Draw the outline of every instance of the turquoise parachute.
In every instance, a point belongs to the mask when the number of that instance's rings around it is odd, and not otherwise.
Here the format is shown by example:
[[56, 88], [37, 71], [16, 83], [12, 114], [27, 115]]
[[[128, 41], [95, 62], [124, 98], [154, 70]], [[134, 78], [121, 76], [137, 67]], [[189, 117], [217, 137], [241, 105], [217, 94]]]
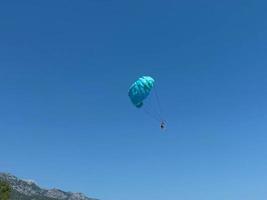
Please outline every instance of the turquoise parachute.
[[148, 76], [141, 76], [137, 81], [133, 83], [129, 89], [128, 94], [131, 101], [137, 108], [139, 108], [143, 106], [143, 102], [149, 95], [154, 85], [155, 80], [152, 77]]
[[[148, 76], [142, 76], [131, 85], [128, 91], [128, 95], [133, 105], [143, 111], [149, 116], [156, 120], [156, 121], [160, 122], [160, 126], [161, 130], [164, 130], [166, 126], [166, 122], [163, 117], [162, 112], [161, 104], [160, 103], [156, 88], [155, 81], [152, 77]], [[144, 106], [144, 102], [147, 98], [147, 102]], [[153, 108], [153, 105], [157, 106], [155, 107], [157, 108]], [[152, 102], [152, 100], [156, 101]], [[155, 99], [152, 98], [155, 97]]]

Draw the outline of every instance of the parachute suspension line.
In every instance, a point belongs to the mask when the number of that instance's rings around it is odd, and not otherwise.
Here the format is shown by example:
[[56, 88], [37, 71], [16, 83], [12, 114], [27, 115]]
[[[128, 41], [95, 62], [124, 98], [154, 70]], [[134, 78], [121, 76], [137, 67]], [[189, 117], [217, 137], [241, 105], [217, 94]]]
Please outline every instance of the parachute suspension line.
[[150, 92], [155, 94], [153, 94], [147, 98], [147, 100], [143, 106], [142, 111], [148, 116], [152, 118], [158, 122], [162, 122], [165, 121], [162, 115], [162, 109], [159, 98], [159, 95], [158, 95], [156, 86], [154, 84], [154, 89]]
[[156, 97], [157, 107], [158, 105], [159, 111], [159, 115], [161, 119], [161, 121], [164, 121], [163, 114], [162, 106], [161, 105], [157, 90], [157, 86], [155, 84], [154, 89], [155, 92], [154, 93]]
[[[144, 111], [159, 122], [163, 121], [162, 120], [161, 114], [160, 114], [158, 106], [155, 98], [155, 94], [153, 94], [149, 96], [146, 103], [144, 105]], [[154, 93], [154, 90], [152, 90], [151, 93]]]
[[161, 118], [156, 114], [151, 112], [145, 107], [142, 107], [144, 108], [142, 109], [145, 114], [158, 122], [161, 122]]

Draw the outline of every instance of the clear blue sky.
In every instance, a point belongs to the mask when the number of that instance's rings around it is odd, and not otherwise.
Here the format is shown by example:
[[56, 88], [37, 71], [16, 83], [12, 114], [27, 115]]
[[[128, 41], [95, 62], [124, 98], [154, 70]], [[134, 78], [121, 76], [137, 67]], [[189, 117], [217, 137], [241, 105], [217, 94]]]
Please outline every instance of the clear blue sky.
[[[106, 0], [56, 1], [0, 1], [0, 90], [1, 94], [0, 131], [1, 140], [0, 149], [0, 171], [10, 172], [22, 178], [33, 179], [43, 187], [56, 187], [66, 190], [83, 192], [87, 195], [105, 200], [172, 200], [176, 199], [187, 200], [260, 200], [267, 199], [267, 102], [267, 5], [266, 1], [201, 1], [196, 0], [184, 1], [133, 0], [129, 1]], [[132, 106], [127, 95], [128, 87], [139, 75], [150, 75], [156, 79], [158, 86], [158, 91], [168, 123], [168, 130], [166, 134], [162, 134], [157, 123]]]

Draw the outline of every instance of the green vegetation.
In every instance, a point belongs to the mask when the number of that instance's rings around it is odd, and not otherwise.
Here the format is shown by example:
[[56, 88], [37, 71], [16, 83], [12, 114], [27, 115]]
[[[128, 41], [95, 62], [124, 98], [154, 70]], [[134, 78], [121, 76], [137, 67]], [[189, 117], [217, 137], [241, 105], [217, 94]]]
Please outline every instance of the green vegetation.
[[3, 200], [9, 200], [10, 198], [11, 188], [8, 183], [1, 181], [0, 182], [0, 199]]

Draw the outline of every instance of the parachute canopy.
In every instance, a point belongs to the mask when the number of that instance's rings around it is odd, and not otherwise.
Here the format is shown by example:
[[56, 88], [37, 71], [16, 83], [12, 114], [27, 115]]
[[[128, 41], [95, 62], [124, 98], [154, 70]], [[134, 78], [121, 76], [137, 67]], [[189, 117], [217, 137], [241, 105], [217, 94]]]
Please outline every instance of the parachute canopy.
[[138, 108], [142, 107], [143, 105], [143, 101], [149, 96], [150, 92], [152, 89], [154, 85], [154, 81], [155, 82], [153, 78], [149, 76], [141, 76], [137, 81], [133, 83], [129, 89], [128, 93], [129, 97], [130, 98], [132, 103]]

